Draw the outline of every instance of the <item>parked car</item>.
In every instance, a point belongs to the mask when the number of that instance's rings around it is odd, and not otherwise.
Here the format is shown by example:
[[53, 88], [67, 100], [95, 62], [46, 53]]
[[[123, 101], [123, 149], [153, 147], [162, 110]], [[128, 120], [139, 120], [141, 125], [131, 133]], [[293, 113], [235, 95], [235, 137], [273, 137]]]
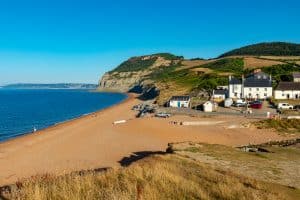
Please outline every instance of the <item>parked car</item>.
[[288, 103], [279, 103], [278, 106], [279, 111], [280, 110], [289, 109], [293, 109], [293, 105], [291, 105]]
[[250, 103], [250, 107], [254, 109], [261, 109], [262, 107], [262, 102], [260, 101], [254, 101]]
[[161, 112], [154, 115], [157, 117], [164, 118], [168, 118], [172, 115], [168, 113], [166, 113]]
[[295, 105], [294, 108], [294, 110], [300, 111], [300, 105]]

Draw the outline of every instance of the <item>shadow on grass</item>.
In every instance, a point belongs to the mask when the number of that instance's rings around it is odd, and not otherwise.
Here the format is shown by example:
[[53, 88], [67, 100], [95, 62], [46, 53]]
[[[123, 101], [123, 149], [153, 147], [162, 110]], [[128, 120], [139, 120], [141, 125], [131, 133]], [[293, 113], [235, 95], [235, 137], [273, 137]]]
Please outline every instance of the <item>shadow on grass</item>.
[[164, 155], [168, 153], [161, 151], [141, 151], [139, 152], [133, 152], [129, 157], [125, 157], [123, 158], [119, 161], [120, 165], [124, 167], [128, 166], [134, 162], [135, 162], [141, 159], [148, 157], [152, 155]]

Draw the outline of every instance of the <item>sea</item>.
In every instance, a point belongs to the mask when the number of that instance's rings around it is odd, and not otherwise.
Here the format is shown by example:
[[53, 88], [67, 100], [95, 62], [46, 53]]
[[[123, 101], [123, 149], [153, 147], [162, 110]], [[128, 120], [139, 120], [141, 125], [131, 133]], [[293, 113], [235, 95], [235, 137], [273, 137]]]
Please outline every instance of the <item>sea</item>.
[[34, 129], [39, 130], [44, 129], [50, 126], [73, 119], [101, 110], [119, 103], [123, 101], [127, 98], [127, 94], [117, 93], [104, 93], [85, 90], [61, 89], [0, 89], [0, 142], [1, 142], [29, 133], [33, 132]]

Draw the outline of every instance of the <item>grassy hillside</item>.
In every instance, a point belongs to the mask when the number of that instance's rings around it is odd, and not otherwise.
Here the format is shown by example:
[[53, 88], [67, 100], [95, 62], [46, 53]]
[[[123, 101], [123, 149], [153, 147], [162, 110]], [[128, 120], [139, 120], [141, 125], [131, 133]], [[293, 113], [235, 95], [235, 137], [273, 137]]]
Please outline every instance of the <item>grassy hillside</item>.
[[179, 60], [183, 59], [183, 57], [172, 55], [174, 54], [164, 53], [160, 53], [156, 54], [146, 56], [134, 57], [133, 57], [122, 63], [116, 68], [110, 72], [131, 72], [136, 71], [145, 70], [154, 65], [154, 64], [157, 60], [160, 57], [166, 60], [170, 60], [171, 61], [175, 60]]
[[235, 56], [243, 55], [260, 56], [299, 56], [300, 54], [300, 44], [289, 43], [281, 42], [272, 42], [268, 43], [261, 43], [247, 46], [230, 51], [221, 55], [220, 57]]
[[[175, 65], [165, 66], [157, 68], [148, 76], [146, 78], [152, 80], [160, 86], [161, 92], [158, 103], [162, 104], [171, 96], [176, 94], [180, 95], [205, 90], [210, 93], [219, 85], [228, 85], [228, 76], [231, 75], [239, 77], [243, 74], [247, 75], [257, 68], [261, 69], [272, 76], [274, 80], [274, 88], [278, 83], [280, 81], [288, 81], [292, 80], [292, 73], [296, 71], [300, 71], [300, 66], [287, 60], [277, 61], [267, 59], [251, 57], [228, 57], [217, 59], [204, 61], [194, 60], [185, 60]], [[171, 87], [173, 91], [169, 91]]]
[[[299, 196], [299, 190], [284, 186], [277, 183], [269, 183], [244, 176], [226, 169], [217, 165], [203, 162], [195, 161], [188, 156], [184, 156], [177, 154], [156, 155], [145, 158], [125, 168], [119, 169], [112, 169], [106, 172], [87, 172], [80, 175], [76, 174], [68, 175], [57, 177], [49, 175], [33, 177], [29, 180], [18, 184], [18, 187], [12, 187], [11, 193], [1, 194], [5, 197], [11, 199], [37, 200], [46, 199], [60, 200], [67, 199], [167, 199], [224, 199], [231, 200], [261, 199], [265, 200], [270, 199], [297, 199]], [[203, 148], [199, 151], [210, 152], [214, 148]], [[193, 152], [196, 148], [190, 149], [186, 152]], [[230, 149], [224, 147], [223, 150]], [[225, 159], [229, 159], [227, 155]], [[257, 159], [261, 159], [257, 155]]]
[[111, 81], [104, 80], [105, 86], [109, 83], [113, 86], [116, 82], [119, 88], [125, 85], [129, 87], [138, 83], [154, 85], [160, 90], [160, 94], [158, 98], [158, 103], [162, 106], [172, 95], [198, 94], [204, 91], [208, 94], [219, 85], [228, 85], [228, 75], [240, 77], [242, 74], [246, 75], [250, 73], [255, 69], [261, 69], [272, 76], [274, 80], [273, 86], [276, 87], [279, 81], [288, 81], [292, 80], [292, 73], [300, 70], [300, 45], [280, 42], [273, 43], [262, 43], [248, 46], [237, 49], [224, 54], [220, 57], [215, 59], [188, 59], [168, 53], [155, 54], [138, 57], [134, 57], [124, 62], [111, 72]]

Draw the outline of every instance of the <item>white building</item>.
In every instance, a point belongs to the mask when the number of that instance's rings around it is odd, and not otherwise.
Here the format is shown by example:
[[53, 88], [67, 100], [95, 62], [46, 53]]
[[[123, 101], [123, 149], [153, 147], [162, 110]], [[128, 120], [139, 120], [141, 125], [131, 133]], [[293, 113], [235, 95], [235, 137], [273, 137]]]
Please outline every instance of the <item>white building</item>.
[[231, 76], [229, 76], [229, 80], [228, 93], [229, 98], [242, 98], [242, 81], [238, 79]]
[[229, 97], [232, 98], [238, 98], [259, 99], [266, 99], [272, 97], [273, 90], [272, 87], [272, 80], [271, 76], [265, 73], [259, 71], [257, 72], [252, 74], [245, 78], [242, 78], [242, 82], [238, 79], [231, 77], [229, 77]]
[[262, 72], [257, 72], [259, 73], [255, 73], [249, 76], [243, 80], [243, 94], [244, 98], [257, 99], [264, 99], [271, 98], [273, 94], [272, 81], [271, 76], [267, 74]]
[[220, 89], [215, 89], [217, 90], [213, 90], [213, 94], [212, 97], [213, 101], [217, 102], [221, 102], [225, 100], [228, 95], [228, 90]]
[[174, 96], [170, 99], [169, 104], [170, 107], [181, 108], [188, 108], [190, 105], [190, 97], [188, 96]]
[[293, 81], [296, 82], [300, 82], [300, 72], [294, 72], [293, 75]]
[[274, 92], [274, 95], [275, 99], [300, 99], [300, 81], [298, 82], [280, 82]]

